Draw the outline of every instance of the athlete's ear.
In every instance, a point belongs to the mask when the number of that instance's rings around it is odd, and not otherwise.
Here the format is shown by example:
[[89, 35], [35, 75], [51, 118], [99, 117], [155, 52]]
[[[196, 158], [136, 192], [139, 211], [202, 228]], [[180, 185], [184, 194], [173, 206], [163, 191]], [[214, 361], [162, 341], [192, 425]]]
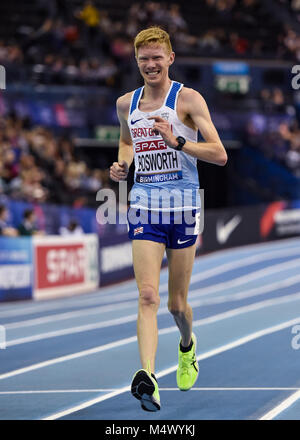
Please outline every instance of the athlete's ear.
[[169, 65], [171, 66], [174, 62], [175, 58], [175, 52], [171, 52], [170, 55]]

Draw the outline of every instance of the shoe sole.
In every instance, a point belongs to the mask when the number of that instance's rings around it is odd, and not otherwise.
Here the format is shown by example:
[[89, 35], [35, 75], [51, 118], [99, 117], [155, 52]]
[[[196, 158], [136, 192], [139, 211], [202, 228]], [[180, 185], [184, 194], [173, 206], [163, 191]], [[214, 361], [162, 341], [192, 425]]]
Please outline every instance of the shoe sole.
[[141, 406], [143, 410], [153, 412], [160, 410], [160, 404], [153, 398], [153, 394], [155, 390], [155, 387], [152, 381], [146, 372], [141, 371], [136, 374], [132, 382], [131, 389], [132, 395], [137, 399], [141, 401]]

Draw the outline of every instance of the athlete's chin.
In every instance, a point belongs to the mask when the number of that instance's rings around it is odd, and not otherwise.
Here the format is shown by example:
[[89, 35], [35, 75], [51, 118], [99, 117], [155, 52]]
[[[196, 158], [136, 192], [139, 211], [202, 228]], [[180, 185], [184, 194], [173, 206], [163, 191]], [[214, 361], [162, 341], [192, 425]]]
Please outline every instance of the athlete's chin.
[[154, 76], [156, 77], [150, 77], [147, 75], [145, 75], [144, 78], [145, 83], [149, 85], [153, 85], [160, 84], [162, 81], [163, 83], [163, 77], [160, 75]]

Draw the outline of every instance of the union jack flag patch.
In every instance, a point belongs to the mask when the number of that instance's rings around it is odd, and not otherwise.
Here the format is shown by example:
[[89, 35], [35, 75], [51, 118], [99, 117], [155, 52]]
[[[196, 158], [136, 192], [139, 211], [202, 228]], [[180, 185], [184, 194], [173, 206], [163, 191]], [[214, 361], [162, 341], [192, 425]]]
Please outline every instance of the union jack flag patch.
[[141, 226], [134, 229], [134, 235], [136, 235], [142, 233], [143, 233], [143, 226]]

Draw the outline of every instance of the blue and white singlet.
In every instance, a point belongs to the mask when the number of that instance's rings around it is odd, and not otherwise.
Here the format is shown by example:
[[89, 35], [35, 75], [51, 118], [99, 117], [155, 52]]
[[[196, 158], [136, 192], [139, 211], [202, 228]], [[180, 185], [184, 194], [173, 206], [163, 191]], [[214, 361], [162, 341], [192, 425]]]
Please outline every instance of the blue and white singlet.
[[182, 136], [187, 140], [197, 142], [198, 132], [185, 125], [178, 117], [176, 107], [178, 96], [183, 84], [173, 81], [172, 82], [163, 104], [159, 109], [149, 112], [139, 111], [139, 102], [143, 94], [144, 87], [135, 90], [132, 95], [128, 120], [128, 125], [133, 143], [135, 167], [134, 184], [131, 191], [131, 208], [165, 211], [180, 211], [200, 208], [199, 181], [197, 167], [197, 159], [188, 154], [168, 147], [160, 134], [155, 134], [152, 128], [154, 120], [146, 119], [151, 116], [160, 116], [168, 121], [175, 136]]

